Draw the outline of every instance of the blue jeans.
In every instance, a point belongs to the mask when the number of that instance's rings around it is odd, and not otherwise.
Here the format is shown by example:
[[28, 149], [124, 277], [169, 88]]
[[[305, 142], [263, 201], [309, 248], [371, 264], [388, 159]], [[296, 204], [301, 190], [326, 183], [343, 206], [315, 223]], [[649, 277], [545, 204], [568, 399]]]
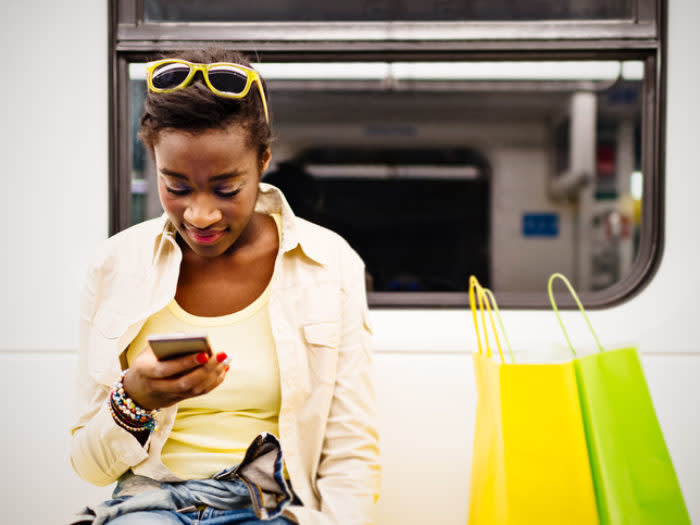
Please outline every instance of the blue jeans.
[[209, 479], [167, 483], [134, 474], [130, 471], [121, 478], [113, 494], [113, 499], [91, 508], [84, 509], [71, 524], [76, 525], [124, 525], [137, 524], [188, 525], [192, 523], [202, 523], [210, 525], [230, 524], [243, 525], [263, 523], [278, 525], [294, 523], [281, 516], [283, 510], [295, 497], [287, 481], [283, 478], [282, 453], [279, 441], [273, 434], [264, 433], [255, 438], [248, 448], [242, 463], [226, 469]]
[[236, 509], [221, 511], [210, 508], [201, 511], [182, 513], [161, 510], [128, 513], [109, 521], [108, 525], [212, 525], [255, 525], [259, 524], [272, 525], [290, 525], [295, 523], [284, 517], [279, 517], [264, 521], [257, 518], [252, 508]]

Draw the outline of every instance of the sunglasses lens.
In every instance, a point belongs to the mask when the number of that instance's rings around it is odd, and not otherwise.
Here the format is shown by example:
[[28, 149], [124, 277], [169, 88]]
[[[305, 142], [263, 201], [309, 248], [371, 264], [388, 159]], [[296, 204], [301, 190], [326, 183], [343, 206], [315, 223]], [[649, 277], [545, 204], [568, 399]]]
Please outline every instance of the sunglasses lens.
[[215, 66], [210, 69], [208, 73], [209, 80], [212, 86], [218, 91], [231, 94], [240, 94], [245, 88], [248, 81], [248, 77], [246, 72], [227, 66]]
[[152, 75], [152, 84], [157, 89], [171, 89], [177, 87], [185, 81], [190, 73], [190, 67], [184, 64], [172, 63], [168, 64], [165, 64], [155, 69]]

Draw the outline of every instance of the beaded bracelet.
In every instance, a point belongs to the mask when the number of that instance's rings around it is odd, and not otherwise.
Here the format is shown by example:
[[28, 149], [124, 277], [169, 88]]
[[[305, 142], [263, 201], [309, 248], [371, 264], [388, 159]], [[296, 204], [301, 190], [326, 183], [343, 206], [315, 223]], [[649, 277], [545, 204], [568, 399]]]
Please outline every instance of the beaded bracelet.
[[124, 370], [118, 379], [113, 385], [108, 398], [108, 406], [111, 414], [115, 422], [123, 428], [131, 432], [138, 432], [146, 430], [152, 432], [156, 427], [156, 415], [160, 409], [148, 410], [137, 405], [126, 393], [124, 389], [123, 382], [127, 370]]
[[137, 421], [128, 415], [123, 413], [119, 406], [117, 406], [112, 398], [110, 397], [108, 405], [113, 418], [119, 423], [120, 422], [131, 427], [138, 428], [143, 431], [145, 422]]
[[113, 393], [110, 398], [113, 408], [117, 409], [126, 419], [124, 421], [139, 424], [143, 424], [152, 419], [152, 415], [144, 411], [138, 409], [132, 401], [122, 392], [119, 389]]
[[144, 426], [134, 427], [124, 422], [116, 413], [110, 403], [109, 408], [110, 412], [116, 424], [122, 428], [132, 433], [145, 432], [143, 431], [149, 430]]

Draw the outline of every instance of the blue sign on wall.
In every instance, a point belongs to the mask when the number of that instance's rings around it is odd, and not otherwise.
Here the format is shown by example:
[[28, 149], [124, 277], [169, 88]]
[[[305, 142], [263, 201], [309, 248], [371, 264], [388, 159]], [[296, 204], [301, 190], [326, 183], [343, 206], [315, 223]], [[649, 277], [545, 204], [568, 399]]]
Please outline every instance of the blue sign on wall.
[[522, 232], [524, 237], [556, 237], [559, 233], [559, 215], [556, 213], [524, 213], [522, 217]]

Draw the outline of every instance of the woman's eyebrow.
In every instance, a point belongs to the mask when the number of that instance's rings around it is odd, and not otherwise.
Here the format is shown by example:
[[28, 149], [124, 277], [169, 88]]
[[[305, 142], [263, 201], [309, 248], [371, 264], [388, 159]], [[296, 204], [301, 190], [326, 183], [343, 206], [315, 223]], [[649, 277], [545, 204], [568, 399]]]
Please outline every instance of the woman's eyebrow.
[[159, 170], [161, 173], [170, 177], [186, 180], [189, 178], [187, 176], [174, 171], [170, 170], [166, 168], [160, 168]]
[[211, 177], [211, 181], [228, 179], [240, 177], [244, 173], [237, 169], [230, 172], [228, 172]]
[[[240, 177], [244, 173], [237, 169], [232, 171], [216, 175], [210, 178], [211, 181], [215, 181], [228, 179]], [[176, 178], [184, 180], [188, 180], [188, 177], [185, 175], [171, 170], [166, 168], [160, 168], [161, 173], [170, 177]]]

